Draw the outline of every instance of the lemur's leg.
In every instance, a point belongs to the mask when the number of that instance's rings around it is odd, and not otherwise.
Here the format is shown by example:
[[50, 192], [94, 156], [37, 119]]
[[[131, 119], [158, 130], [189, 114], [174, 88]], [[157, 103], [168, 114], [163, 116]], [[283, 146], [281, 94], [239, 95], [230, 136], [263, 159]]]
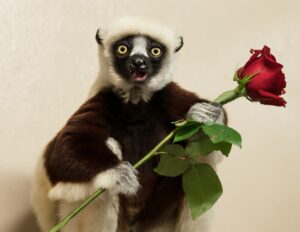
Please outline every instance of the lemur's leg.
[[57, 216], [57, 206], [56, 202], [52, 201], [48, 198], [48, 193], [51, 188], [51, 184], [47, 176], [43, 163], [43, 159], [42, 154], [38, 161], [36, 169], [34, 175], [34, 180], [32, 184], [31, 195], [31, 203], [32, 207], [37, 219], [37, 222], [43, 232], [49, 231], [53, 225], [57, 222], [58, 217]]
[[210, 230], [212, 218], [213, 218], [214, 210], [212, 209], [206, 212], [197, 219], [195, 220], [192, 219], [190, 211], [186, 202], [184, 202], [184, 204], [181, 210], [180, 216], [176, 222], [175, 230], [172, 231], [177, 232], [193, 232], [197, 231], [202, 232], [207, 232]]
[[[82, 211], [68, 223], [62, 231], [65, 232], [116, 232], [118, 223], [118, 215], [119, 209], [118, 196], [113, 195], [109, 191], [105, 192], [91, 204]], [[73, 210], [78, 207], [81, 202], [72, 202], [60, 201], [59, 208], [59, 214], [61, 218]]]

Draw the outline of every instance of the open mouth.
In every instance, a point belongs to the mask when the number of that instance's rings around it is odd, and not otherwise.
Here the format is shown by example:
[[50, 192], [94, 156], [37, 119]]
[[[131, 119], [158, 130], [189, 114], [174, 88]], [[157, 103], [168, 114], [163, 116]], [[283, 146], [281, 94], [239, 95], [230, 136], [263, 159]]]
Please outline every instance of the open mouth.
[[131, 72], [131, 77], [133, 81], [137, 82], [141, 82], [145, 80], [147, 77], [146, 72], [142, 71], [134, 70]]

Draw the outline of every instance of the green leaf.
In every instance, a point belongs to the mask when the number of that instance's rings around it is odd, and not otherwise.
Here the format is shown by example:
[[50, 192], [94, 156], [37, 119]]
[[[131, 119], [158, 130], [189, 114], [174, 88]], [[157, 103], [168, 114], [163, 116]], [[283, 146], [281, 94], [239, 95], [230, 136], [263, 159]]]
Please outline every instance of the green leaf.
[[185, 150], [182, 145], [176, 144], [168, 144], [163, 146], [158, 150], [161, 152], [167, 152], [165, 153], [173, 155], [178, 156], [185, 156]]
[[235, 71], [233, 78], [234, 81], [239, 81], [240, 80], [238, 76], [237, 71]]
[[238, 132], [231, 128], [220, 124], [207, 123], [202, 125], [203, 132], [210, 137], [211, 141], [214, 143], [226, 142], [234, 144], [240, 147], [241, 147], [241, 143], [242, 141], [241, 136]]
[[251, 80], [253, 78], [261, 72], [257, 72], [253, 74], [251, 74], [246, 76], [241, 79], [238, 80], [238, 82], [241, 87], [245, 87]]
[[197, 163], [199, 164], [192, 165], [183, 175], [183, 187], [188, 204], [192, 214], [192, 218], [195, 219], [212, 207], [222, 194], [223, 191], [221, 183], [215, 171], [207, 164], [203, 164]]
[[171, 155], [162, 155], [160, 159], [160, 161], [158, 165], [154, 170], [156, 172], [160, 175], [165, 176], [171, 177], [175, 177], [180, 175], [186, 171], [190, 166], [191, 165], [189, 161], [186, 159], [181, 159]]
[[197, 141], [193, 142], [189, 142], [186, 148], [186, 153], [192, 157], [194, 156], [203, 155], [207, 155], [213, 151], [214, 150], [214, 142], [213, 144], [211, 140], [208, 136], [204, 136], [206, 137], [200, 139]]
[[228, 157], [229, 154], [231, 150], [232, 146], [232, 144], [227, 142], [222, 142], [214, 144], [214, 150], [218, 150], [222, 152], [222, 154]]
[[248, 95], [247, 90], [244, 86], [240, 91], [241, 95], [247, 97]]
[[186, 153], [191, 157], [197, 156], [200, 155], [207, 155], [216, 150], [221, 151], [223, 155], [228, 156], [231, 150], [232, 144], [228, 142], [213, 143], [210, 138], [211, 137], [205, 136], [204, 137], [194, 142], [189, 142], [186, 148]]
[[190, 137], [196, 133], [198, 132], [201, 127], [200, 123], [187, 122], [184, 126], [178, 127], [175, 134], [173, 142], [178, 142], [186, 139]]

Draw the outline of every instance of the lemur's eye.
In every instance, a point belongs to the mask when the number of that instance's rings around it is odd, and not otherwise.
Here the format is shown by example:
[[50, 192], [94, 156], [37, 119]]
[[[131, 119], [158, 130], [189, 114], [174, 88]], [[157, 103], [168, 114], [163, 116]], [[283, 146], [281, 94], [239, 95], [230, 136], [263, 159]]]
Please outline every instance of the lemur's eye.
[[160, 57], [162, 53], [162, 50], [158, 47], [153, 47], [153, 49], [152, 47], [150, 51], [152, 55], [152, 56], [156, 57]]
[[117, 52], [119, 55], [123, 55], [127, 54], [128, 50], [128, 47], [125, 45], [119, 45], [117, 48]]

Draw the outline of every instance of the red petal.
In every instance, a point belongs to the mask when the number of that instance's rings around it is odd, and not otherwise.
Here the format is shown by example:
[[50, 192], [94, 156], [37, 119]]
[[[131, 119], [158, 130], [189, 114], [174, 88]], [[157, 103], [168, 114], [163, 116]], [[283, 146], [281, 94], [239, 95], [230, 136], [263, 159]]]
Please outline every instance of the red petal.
[[268, 92], [262, 90], [258, 90], [259, 95], [260, 95], [259, 99], [252, 99], [258, 101], [262, 104], [269, 105], [281, 106], [285, 106], [286, 105], [286, 101], [283, 98]]
[[238, 78], [242, 79], [243, 75], [242, 74], [244, 70], [244, 67], [242, 67], [237, 70], [237, 74]]
[[256, 60], [261, 53], [261, 50], [255, 50], [251, 49], [251, 53], [253, 51], [254, 52], [252, 56], [250, 58], [246, 63], [244, 66], [245, 69], [248, 65], [249, 65], [255, 60]]
[[284, 67], [282, 65], [277, 62], [275, 57], [270, 53], [270, 48], [266, 46], [264, 46], [262, 50], [262, 55], [271, 63], [273, 63], [277, 65], [278, 66]]
[[263, 90], [277, 95], [281, 95], [284, 91], [285, 85], [286, 87], [285, 77], [281, 70], [279, 69], [275, 70], [271, 70], [265, 67], [261, 72], [250, 81], [246, 87], [248, 91], [254, 91]]
[[251, 49], [251, 53], [253, 53], [253, 54], [244, 66], [245, 67], [240, 68], [238, 72], [238, 77], [242, 79], [243, 78], [248, 75], [254, 74], [258, 72], [263, 68], [259, 66], [267, 66], [271, 68], [282, 68], [284, 67], [280, 64], [276, 62], [276, 58], [270, 53], [270, 49], [268, 46], [264, 46], [262, 50], [257, 50]]

